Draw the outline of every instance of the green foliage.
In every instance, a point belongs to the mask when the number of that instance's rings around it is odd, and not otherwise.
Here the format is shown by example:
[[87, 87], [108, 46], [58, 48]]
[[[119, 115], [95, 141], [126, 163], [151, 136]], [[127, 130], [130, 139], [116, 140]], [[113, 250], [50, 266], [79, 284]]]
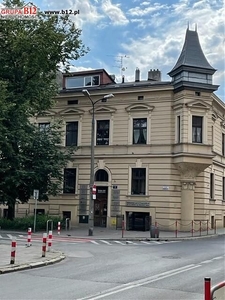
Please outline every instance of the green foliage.
[[[49, 132], [40, 132], [37, 127], [31, 124], [31, 119], [35, 120], [37, 116], [41, 115], [54, 106], [58, 88], [56, 81], [57, 74], [59, 67], [63, 66], [64, 70], [68, 71], [70, 61], [78, 59], [88, 52], [80, 39], [81, 30], [76, 28], [69, 16], [46, 16], [39, 12], [39, 18], [32, 20], [2, 19], [0, 23], [0, 134], [0, 203], [8, 204], [10, 220], [14, 218], [14, 210], [16, 199], [24, 203], [30, 199], [34, 189], [40, 189], [40, 200], [48, 200], [48, 195], [56, 195], [61, 188], [62, 172], [75, 149], [62, 149], [59, 145], [61, 138], [61, 123], [54, 120]], [[24, 3], [18, 0], [5, 0], [4, 5], [8, 7], [22, 7]]]
[[[35, 216], [26, 216], [28, 217], [18, 218], [14, 218], [14, 220], [10, 220], [5, 218], [0, 218], [0, 228], [4, 230], [26, 230], [30, 227], [33, 231], [34, 217]], [[61, 223], [61, 227], [62, 229], [64, 225], [65, 227], [64, 221], [59, 217], [54, 217], [46, 215], [37, 215], [36, 224], [36, 230], [46, 230], [47, 219], [48, 220], [52, 220], [53, 222], [53, 229], [56, 230], [57, 228], [58, 221], [62, 222]]]

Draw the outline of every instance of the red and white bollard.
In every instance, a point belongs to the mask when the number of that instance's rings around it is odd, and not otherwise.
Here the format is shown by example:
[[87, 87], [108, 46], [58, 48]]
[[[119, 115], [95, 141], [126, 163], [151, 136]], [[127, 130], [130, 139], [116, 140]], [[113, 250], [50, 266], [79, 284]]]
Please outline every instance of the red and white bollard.
[[96, 185], [93, 185], [92, 188], [92, 197], [94, 201], [96, 198]]
[[204, 279], [204, 288], [205, 298], [203, 299], [207, 300], [211, 300], [211, 278], [207, 278], [209, 277], [205, 278]]
[[27, 247], [30, 247], [31, 245], [31, 237], [32, 229], [30, 228], [28, 228], [28, 232], [27, 243]]
[[47, 237], [47, 233], [43, 233], [43, 238], [42, 253], [42, 257], [45, 257], [46, 255], [46, 251]]
[[61, 225], [60, 221], [59, 223], [58, 221], [58, 235], [60, 235]]
[[11, 248], [11, 255], [10, 264], [14, 264], [15, 263], [16, 249], [16, 238], [14, 237], [12, 237]]
[[51, 251], [52, 243], [52, 231], [49, 231], [48, 238], [48, 251]]

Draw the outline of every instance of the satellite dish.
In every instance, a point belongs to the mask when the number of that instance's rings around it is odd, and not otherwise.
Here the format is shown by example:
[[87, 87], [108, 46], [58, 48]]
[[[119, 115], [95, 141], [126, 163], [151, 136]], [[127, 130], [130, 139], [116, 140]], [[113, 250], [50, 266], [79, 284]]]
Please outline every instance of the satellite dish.
[[125, 71], [125, 68], [123, 66], [122, 71]]

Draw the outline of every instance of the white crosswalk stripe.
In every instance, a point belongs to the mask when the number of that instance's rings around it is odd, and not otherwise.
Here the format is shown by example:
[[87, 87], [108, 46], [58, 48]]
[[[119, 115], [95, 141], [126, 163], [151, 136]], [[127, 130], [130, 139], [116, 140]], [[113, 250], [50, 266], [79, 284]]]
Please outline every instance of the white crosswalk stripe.
[[94, 244], [99, 245], [99, 243], [93, 240], [89, 241]]
[[11, 239], [12, 239], [12, 235], [8, 234], [6, 235]]
[[25, 236], [23, 235], [19, 235], [19, 237], [23, 238]]
[[120, 241], [113, 241], [118, 244], [125, 245], [125, 244]]
[[106, 244], [109, 245], [113, 245], [107, 241], [103, 240], [100, 240], [101, 242]]
[[151, 242], [141, 241], [141, 243], [149, 245], [150, 243]]

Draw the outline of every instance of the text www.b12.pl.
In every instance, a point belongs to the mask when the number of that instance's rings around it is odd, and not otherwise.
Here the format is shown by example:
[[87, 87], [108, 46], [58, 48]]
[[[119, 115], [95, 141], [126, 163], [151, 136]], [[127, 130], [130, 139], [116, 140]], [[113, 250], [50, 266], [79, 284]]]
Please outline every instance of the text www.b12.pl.
[[80, 11], [79, 10], [65, 9], [67, 10], [52, 11], [44, 11], [45, 14], [50, 15], [75, 15], [80, 14]]

